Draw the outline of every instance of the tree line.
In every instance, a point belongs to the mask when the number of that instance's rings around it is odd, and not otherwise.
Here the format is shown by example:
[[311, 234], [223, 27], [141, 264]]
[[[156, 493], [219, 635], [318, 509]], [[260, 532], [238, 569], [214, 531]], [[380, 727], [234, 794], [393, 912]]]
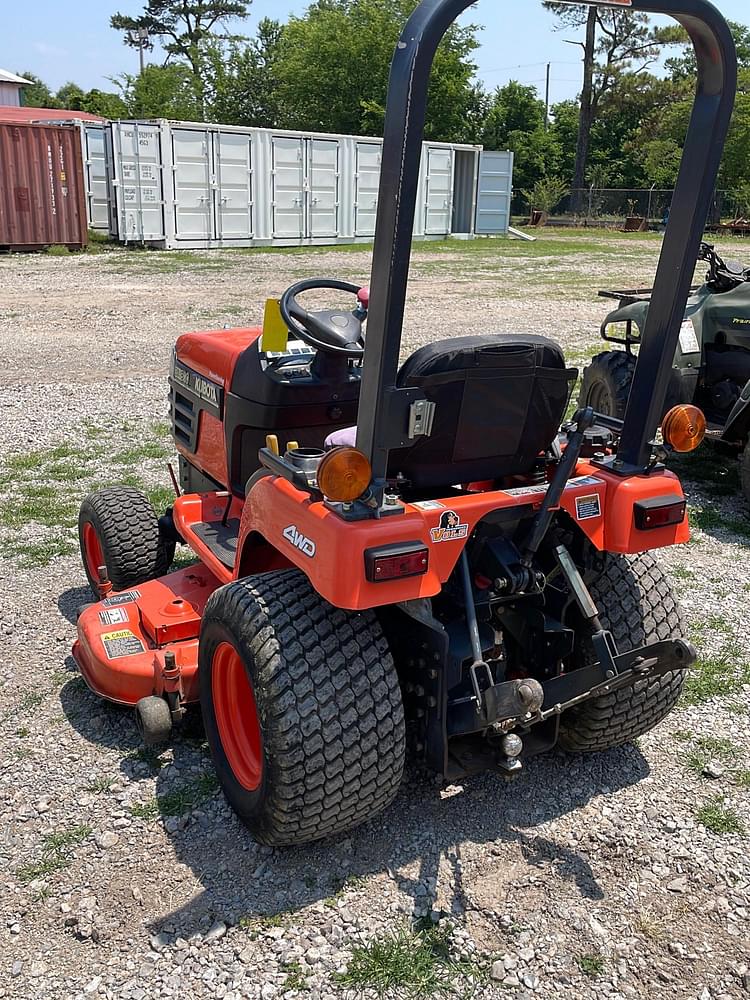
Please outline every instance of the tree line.
[[[20, 74], [34, 81], [24, 94], [27, 105], [88, 111], [110, 118], [158, 118], [371, 135], [382, 135], [389, 65], [398, 36], [417, 0], [313, 0], [303, 15], [285, 21], [263, 18], [250, 37], [230, 30], [250, 16], [250, 3], [231, 0], [148, 0], [140, 16], [112, 15], [111, 26], [122, 33], [125, 43], [146, 53], [144, 71], [112, 78], [113, 90], [84, 90], [71, 81], [54, 93], [29, 72]], [[581, 89], [578, 99], [558, 102], [548, 110], [535, 87], [514, 81], [489, 92], [478, 82], [473, 57], [478, 47], [479, 25], [453, 26], [440, 46], [432, 76], [425, 136], [432, 140], [479, 143], [490, 149], [512, 149], [515, 153], [515, 186], [538, 199], [544, 191], [548, 200], [588, 186], [622, 188], [673, 187], [694, 94], [696, 69], [692, 48], [683, 28], [656, 28], [646, 14], [544, 0], [558, 30], [577, 33], [581, 50]], [[738, 50], [740, 87], [719, 181], [748, 215], [750, 207], [750, 27], [731, 22]], [[150, 61], [156, 41], [164, 54], [164, 62]], [[666, 46], [668, 57], [657, 73], [657, 61]]]

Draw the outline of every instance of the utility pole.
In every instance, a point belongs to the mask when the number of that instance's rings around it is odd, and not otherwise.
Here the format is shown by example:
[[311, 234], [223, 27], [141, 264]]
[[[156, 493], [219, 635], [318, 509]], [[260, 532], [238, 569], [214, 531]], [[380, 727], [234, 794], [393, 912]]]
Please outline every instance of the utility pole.
[[142, 26], [128, 32], [128, 40], [129, 44], [138, 49], [139, 56], [140, 74], [144, 74], [145, 62], [144, 54], [145, 50], [151, 47], [148, 30]]
[[545, 102], [545, 130], [548, 129], [550, 116], [550, 90], [551, 68], [551, 62], [546, 63], [546, 79]]
[[138, 32], [138, 44], [140, 68], [140, 75], [142, 75], [144, 71], [144, 51], [148, 45], [149, 39], [148, 30], [144, 27], [139, 27]]

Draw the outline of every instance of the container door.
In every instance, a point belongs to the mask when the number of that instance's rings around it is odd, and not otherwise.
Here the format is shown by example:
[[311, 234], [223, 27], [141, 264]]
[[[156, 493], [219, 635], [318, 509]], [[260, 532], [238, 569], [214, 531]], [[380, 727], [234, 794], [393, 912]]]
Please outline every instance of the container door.
[[108, 175], [105, 154], [104, 128], [100, 125], [83, 125], [82, 130], [82, 139], [84, 151], [86, 176], [87, 212], [89, 224], [93, 229], [107, 231], [109, 227], [109, 206]]
[[425, 151], [427, 159], [425, 195], [425, 235], [447, 235], [450, 231], [452, 204], [452, 174], [453, 152], [451, 148], [427, 147]]
[[222, 240], [247, 239], [253, 236], [252, 143], [250, 134], [221, 132], [214, 135], [217, 180], [216, 201], [217, 235]]
[[339, 142], [335, 140], [310, 139], [307, 146], [308, 158], [308, 236], [314, 238], [319, 237], [336, 237], [338, 232], [339, 186]]
[[165, 238], [161, 137], [159, 127], [134, 123], [113, 123], [114, 168], [118, 216], [118, 233], [121, 241], [157, 241]]
[[272, 141], [272, 225], [274, 238], [295, 239], [302, 239], [305, 233], [304, 218], [304, 140], [300, 138], [281, 136], [273, 136]]
[[355, 204], [355, 236], [374, 237], [377, 208], [382, 152], [381, 144], [376, 143], [356, 142]]
[[207, 131], [172, 128], [172, 147], [174, 186], [174, 213], [175, 235], [177, 239], [208, 240], [214, 238], [213, 209], [213, 136]]
[[475, 224], [475, 231], [478, 235], [507, 234], [510, 221], [510, 212], [512, 196], [514, 154], [510, 151], [483, 151], [480, 156], [477, 197], [477, 206]]

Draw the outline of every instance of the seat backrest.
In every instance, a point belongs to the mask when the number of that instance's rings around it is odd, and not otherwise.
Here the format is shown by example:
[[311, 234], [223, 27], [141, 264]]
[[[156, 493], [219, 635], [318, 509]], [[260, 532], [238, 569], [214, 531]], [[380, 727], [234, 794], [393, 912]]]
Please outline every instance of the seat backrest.
[[431, 435], [417, 438], [411, 446], [390, 452], [389, 477], [400, 475], [414, 487], [430, 488], [530, 472], [539, 454], [549, 447], [557, 435], [577, 371], [566, 369], [562, 349], [553, 341], [537, 335], [485, 335], [453, 338], [430, 344], [416, 351], [401, 367], [397, 380], [399, 387], [419, 387], [427, 399], [436, 405]]

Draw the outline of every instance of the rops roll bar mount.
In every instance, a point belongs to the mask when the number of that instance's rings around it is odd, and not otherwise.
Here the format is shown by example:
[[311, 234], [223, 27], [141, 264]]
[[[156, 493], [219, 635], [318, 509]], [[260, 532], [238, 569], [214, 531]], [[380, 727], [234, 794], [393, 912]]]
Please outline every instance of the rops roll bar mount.
[[[396, 383], [415, 211], [429, 77], [436, 50], [447, 29], [474, 0], [423, 0], [407, 22], [395, 52], [390, 73], [372, 270], [369, 316], [356, 445], [371, 459], [376, 497], [381, 498], [390, 450], [407, 444], [408, 409], [421, 395], [418, 389], [396, 388]], [[601, 5], [669, 15], [686, 29], [694, 45], [698, 70], [697, 91], [648, 313], [617, 456], [608, 460], [615, 472], [634, 475], [647, 469], [651, 455], [651, 446], [660, 418], [696, 259], [716, 181], [734, 103], [737, 81], [736, 52], [726, 20], [708, 0], [636, 0]]]

